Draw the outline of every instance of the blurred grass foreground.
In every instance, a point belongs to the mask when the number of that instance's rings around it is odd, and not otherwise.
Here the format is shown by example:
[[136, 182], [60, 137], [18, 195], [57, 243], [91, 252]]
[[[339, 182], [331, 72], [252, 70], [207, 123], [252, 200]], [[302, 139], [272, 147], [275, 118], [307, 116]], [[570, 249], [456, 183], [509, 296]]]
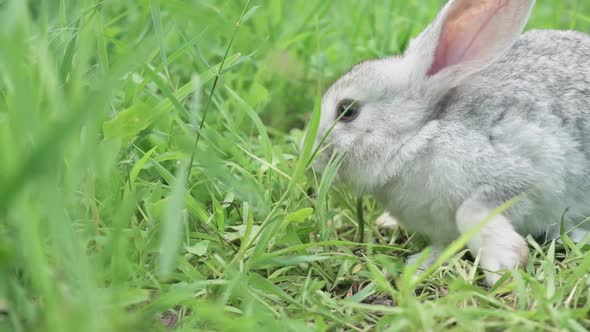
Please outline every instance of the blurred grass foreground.
[[[0, 0], [0, 331], [203, 331], [369, 331], [510, 330], [583, 331], [590, 328], [589, 313], [590, 255], [574, 244], [533, 245], [532, 262], [503, 289], [480, 288], [474, 264], [456, 257], [418, 285], [402, 269], [402, 257], [424, 245], [418, 238], [401, 230], [381, 232], [370, 223], [365, 232], [365, 244], [356, 243], [358, 232], [354, 197], [339, 187], [328, 193], [334, 174], [320, 178], [306, 169], [309, 151], [300, 155], [299, 144], [325, 86], [357, 61], [401, 53], [409, 39], [425, 28], [444, 1], [268, 0]], [[590, 31], [590, 2], [583, 0], [544, 0], [538, 2], [528, 28], [557, 28]], [[380, 211], [369, 198], [365, 199], [365, 219], [373, 221]], [[393, 284], [381, 276], [384, 268], [392, 275]]]

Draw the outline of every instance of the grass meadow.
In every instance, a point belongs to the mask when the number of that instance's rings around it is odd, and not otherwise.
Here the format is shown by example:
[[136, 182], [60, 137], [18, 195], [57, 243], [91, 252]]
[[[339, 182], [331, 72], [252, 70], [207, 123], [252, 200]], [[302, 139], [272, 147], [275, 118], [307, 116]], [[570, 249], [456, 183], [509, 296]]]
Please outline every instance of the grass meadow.
[[[465, 259], [462, 246], [451, 247], [445, 264], [416, 279], [411, 268], [404, 268], [404, 258], [428, 245], [422, 238], [399, 229], [381, 230], [372, 223], [382, 210], [368, 197], [363, 198], [362, 210], [346, 188], [333, 182], [333, 169], [320, 177], [307, 167], [312, 156], [308, 138], [300, 148], [306, 128], [317, 121], [321, 91], [353, 64], [366, 59], [401, 53], [409, 41], [431, 21], [444, 1], [420, 0], [0, 0], [0, 331], [298, 331], [585, 331], [590, 329], [590, 254], [587, 243], [574, 244], [564, 235], [561, 242], [539, 243], [529, 238], [531, 253], [526, 268], [506, 274], [504, 285], [485, 288], [475, 259]], [[527, 28], [575, 29], [590, 32], [590, 2], [583, 0], [539, 0]]]

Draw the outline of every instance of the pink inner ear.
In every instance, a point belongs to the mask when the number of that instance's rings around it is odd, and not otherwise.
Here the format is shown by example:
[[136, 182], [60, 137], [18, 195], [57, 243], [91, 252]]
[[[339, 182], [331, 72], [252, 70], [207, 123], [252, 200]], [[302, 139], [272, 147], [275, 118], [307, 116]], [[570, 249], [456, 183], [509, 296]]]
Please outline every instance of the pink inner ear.
[[427, 74], [431, 77], [444, 69], [462, 63], [472, 61], [483, 55], [482, 51], [488, 48], [493, 43], [502, 27], [494, 22], [499, 15], [502, 9], [508, 5], [508, 0], [484, 0], [476, 1], [464, 0], [466, 1], [456, 0], [449, 12], [443, 25], [438, 45], [435, 52], [433, 63]]

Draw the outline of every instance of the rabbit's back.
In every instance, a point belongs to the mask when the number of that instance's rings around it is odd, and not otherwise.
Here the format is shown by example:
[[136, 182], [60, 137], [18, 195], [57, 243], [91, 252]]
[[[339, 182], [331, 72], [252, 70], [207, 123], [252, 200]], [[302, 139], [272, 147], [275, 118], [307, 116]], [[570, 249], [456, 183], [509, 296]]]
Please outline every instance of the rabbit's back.
[[547, 231], [548, 222], [556, 224], [548, 230], [552, 238], [558, 233], [561, 215], [567, 210], [569, 228], [590, 215], [590, 37], [582, 33], [567, 31], [532, 31], [522, 36], [505, 56], [469, 81], [455, 89], [439, 103], [436, 118], [440, 119], [443, 133], [434, 145], [434, 165], [454, 158], [454, 165], [460, 165], [464, 184], [454, 190], [463, 190], [460, 196], [467, 195], [473, 188], [484, 183], [490, 186], [490, 200], [505, 201], [524, 191], [535, 189], [511, 211], [516, 228], [522, 233], [538, 234]]
[[484, 85], [492, 82], [516, 91], [525, 90], [532, 97], [536, 97], [538, 102], [552, 101], [555, 105], [554, 110], [560, 104], [564, 105], [564, 117], [577, 115], [590, 112], [590, 58], [590, 36], [581, 32], [571, 31], [543, 30], [535, 30], [525, 34], [518, 40], [506, 56], [482, 73], [479, 82]]
[[495, 138], [509, 138], [514, 134], [509, 131], [516, 125], [525, 126], [519, 130], [526, 134], [525, 128], [536, 128], [544, 133], [539, 137], [533, 132], [527, 138], [542, 144], [554, 137], [568, 137], [575, 143], [560, 145], [565, 151], [576, 146], [576, 151], [583, 153], [590, 170], [590, 36], [580, 32], [570, 31], [536, 30], [525, 34], [517, 41], [508, 54], [478, 75], [468, 84], [458, 87], [456, 96], [449, 97], [457, 101], [453, 107], [456, 111], [448, 115], [477, 129], [488, 128], [488, 137], [493, 145]]
[[[499, 111], [506, 112], [505, 107], [497, 106], [510, 106], [523, 99], [529, 107], [520, 108], [518, 112], [534, 118], [545, 115], [540, 109], [547, 109], [564, 122], [575, 120], [582, 121], [590, 112], [590, 36], [580, 32], [570, 31], [536, 30], [524, 34], [504, 57], [473, 78], [473, 80], [458, 89], [465, 98], [460, 98], [468, 104], [488, 104]], [[495, 112], [481, 112], [477, 111], [479, 116], [487, 114], [493, 117]]]

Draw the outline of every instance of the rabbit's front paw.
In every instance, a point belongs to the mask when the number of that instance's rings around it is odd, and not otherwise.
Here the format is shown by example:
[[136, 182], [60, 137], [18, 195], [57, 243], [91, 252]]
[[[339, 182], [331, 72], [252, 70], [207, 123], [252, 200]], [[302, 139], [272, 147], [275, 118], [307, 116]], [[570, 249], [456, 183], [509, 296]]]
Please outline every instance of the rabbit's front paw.
[[[494, 216], [494, 207], [486, 202], [485, 196], [482, 192], [476, 194], [471, 198], [464, 202], [457, 212], [457, 224], [459, 231], [463, 234], [471, 232], [473, 228], [481, 227], [477, 233], [472, 236], [468, 243], [469, 250], [474, 257], [480, 255], [481, 259], [480, 265], [484, 271], [486, 282], [489, 286], [494, 285], [501, 277], [501, 271], [514, 269], [525, 264], [528, 256], [528, 247], [526, 242], [522, 236], [515, 231], [510, 220], [506, 216], [499, 214]], [[487, 220], [484, 225], [479, 224]]]
[[493, 241], [480, 250], [481, 256], [481, 266], [484, 271], [485, 278], [487, 285], [491, 286], [497, 283], [501, 276], [503, 271], [510, 270], [525, 265], [528, 257], [528, 247], [525, 241], [521, 236], [514, 232], [514, 233], [505, 235], [510, 238], [513, 244], [508, 247], [503, 247], [500, 245], [506, 243], [504, 242], [494, 244]]
[[380, 229], [386, 229], [386, 230], [395, 228], [399, 225], [396, 219], [389, 214], [388, 212], [384, 212], [383, 214], [378, 217], [375, 221], [375, 225]]

